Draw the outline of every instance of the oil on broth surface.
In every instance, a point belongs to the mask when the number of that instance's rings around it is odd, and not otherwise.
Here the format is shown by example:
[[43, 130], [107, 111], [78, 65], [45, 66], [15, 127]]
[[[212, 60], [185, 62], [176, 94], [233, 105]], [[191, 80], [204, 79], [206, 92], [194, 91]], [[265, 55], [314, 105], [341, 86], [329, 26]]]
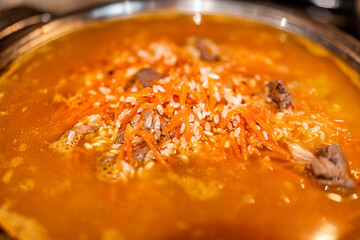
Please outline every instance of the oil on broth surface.
[[99, 24], [61, 38], [25, 57], [19, 64], [15, 65], [1, 78], [0, 127], [0, 222], [8, 231], [22, 239], [191, 239], [237, 239], [241, 237], [251, 239], [350, 239], [360, 235], [360, 201], [357, 197], [358, 186], [353, 194], [343, 196], [323, 190], [314, 183], [307, 174], [294, 173], [288, 163], [258, 159], [244, 161], [224, 152], [225, 158], [216, 158], [205, 152], [195, 154], [185, 161], [173, 156], [169, 161], [173, 171], [168, 170], [159, 164], [129, 180], [111, 184], [99, 181], [95, 174], [97, 156], [90, 151], [76, 151], [70, 155], [54, 153], [45, 143], [54, 141], [74, 124], [71, 116], [62, 116], [61, 120], [53, 117], [59, 107], [59, 103], [54, 103], [54, 98], [60, 87], [63, 96], [69, 97], [85, 86], [89, 78], [85, 73], [94, 74], [93, 69], [101, 69], [114, 52], [120, 53], [131, 44], [144, 44], [165, 39], [170, 39], [181, 46], [189, 36], [212, 39], [216, 43], [243, 50], [244, 54], [254, 52], [253, 56], [243, 56], [242, 66], [251, 72], [287, 81], [296, 100], [301, 98], [303, 91], [311, 92], [312, 96], [308, 101], [320, 102], [335, 118], [343, 119], [354, 140], [342, 146], [353, 176], [357, 183], [360, 172], [359, 147], [356, 143], [360, 137], [358, 122], [360, 118], [360, 108], [355, 107], [360, 101], [359, 91], [347, 75], [335, 64], [331, 54], [315, 55], [292, 36], [265, 26], [236, 20], [231, 18], [203, 16], [201, 25], [194, 25], [191, 15], [158, 17]]

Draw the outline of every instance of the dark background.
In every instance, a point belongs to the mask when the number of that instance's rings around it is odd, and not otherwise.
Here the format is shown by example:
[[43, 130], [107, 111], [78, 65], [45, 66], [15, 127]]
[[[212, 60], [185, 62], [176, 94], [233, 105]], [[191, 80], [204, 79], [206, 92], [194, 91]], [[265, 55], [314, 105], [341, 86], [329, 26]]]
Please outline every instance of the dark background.
[[290, 11], [296, 11], [316, 21], [336, 26], [356, 37], [358, 39], [360, 39], [360, 0], [281, 0], [257, 1], [251, 2], [262, 2], [265, 4], [277, 4], [285, 8], [289, 8]]

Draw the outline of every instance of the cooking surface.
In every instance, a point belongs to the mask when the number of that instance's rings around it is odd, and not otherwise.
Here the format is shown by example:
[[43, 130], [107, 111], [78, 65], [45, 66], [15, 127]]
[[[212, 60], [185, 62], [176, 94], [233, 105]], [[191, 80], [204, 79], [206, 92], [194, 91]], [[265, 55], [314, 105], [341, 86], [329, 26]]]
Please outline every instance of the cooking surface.
[[[69, 115], [53, 118], [60, 106], [54, 99], [59, 90], [66, 97], [74, 96], [77, 89], [86, 89], [88, 80], [98, 78], [99, 73], [104, 74], [109, 60], [114, 61], [121, 57], [121, 53], [135, 45], [145, 49], [150, 43], [165, 40], [182, 47], [188, 37], [209, 38], [227, 50], [230, 57], [232, 48], [247, 53], [236, 59], [237, 63], [244, 67], [246, 76], [255, 74], [275, 80], [280, 78], [288, 84], [295, 101], [302, 99], [321, 105], [324, 112], [342, 120], [351, 135], [351, 140], [343, 139], [341, 143], [353, 177], [357, 184], [360, 172], [359, 145], [360, 129], [358, 125], [360, 109], [353, 106], [360, 101], [359, 89], [350, 80], [359, 80], [359, 76], [341, 64], [337, 64], [335, 58], [318, 47], [287, 34], [264, 26], [225, 18], [203, 16], [200, 25], [195, 25], [192, 16], [168, 16], [165, 22], [162, 15], [159, 20], [135, 20], [112, 23], [102, 23], [60, 39], [34, 52], [12, 67], [1, 79], [0, 126], [0, 178], [0, 223], [21, 239], [158, 239], [238, 239], [242, 237], [253, 239], [349, 239], [359, 236], [360, 202], [357, 195], [359, 188], [345, 195], [326, 191], [311, 180], [307, 173], [297, 171], [290, 163], [260, 158], [245, 161], [236, 157], [230, 150], [225, 150], [221, 156], [203, 151], [189, 156], [187, 162], [175, 157], [168, 159], [173, 171], [169, 171], [159, 163], [135, 177], [112, 184], [98, 180], [96, 173], [96, 155], [90, 151], [76, 151], [69, 155], [56, 153], [49, 149], [47, 143], [55, 141], [74, 124], [67, 121], [74, 116]], [[316, 114], [317, 109], [311, 108], [312, 114]]]

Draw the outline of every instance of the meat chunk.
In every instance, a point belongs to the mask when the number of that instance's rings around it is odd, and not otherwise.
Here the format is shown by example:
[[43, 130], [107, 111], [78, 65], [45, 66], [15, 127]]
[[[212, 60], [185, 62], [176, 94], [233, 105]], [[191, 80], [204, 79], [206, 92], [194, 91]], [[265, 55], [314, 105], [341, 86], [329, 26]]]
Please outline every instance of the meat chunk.
[[88, 123], [83, 123], [75, 125], [73, 128], [67, 131], [61, 136], [59, 140], [50, 144], [50, 148], [54, 149], [56, 151], [62, 153], [71, 152], [72, 150], [85, 135], [92, 133], [98, 130], [100, 126], [101, 125], [97, 122], [92, 122]]
[[322, 148], [319, 152], [319, 155], [317, 160], [312, 163], [312, 169], [314, 174], [319, 177], [328, 178], [332, 179], [333, 178], [340, 178], [344, 176], [346, 172], [346, 163], [345, 158], [340, 146], [333, 144], [335, 145], [330, 145]]
[[220, 51], [217, 45], [212, 41], [208, 39], [196, 39], [196, 45], [200, 53], [200, 57], [205, 61], [210, 61], [208, 62], [217, 61], [221, 58], [219, 58], [220, 54]]
[[139, 162], [143, 162], [144, 159], [146, 155], [149, 150], [149, 147], [147, 145], [143, 145], [143, 146], [133, 152], [133, 156], [135, 160]]
[[136, 79], [141, 83], [143, 87], [151, 87], [151, 82], [157, 79], [160, 79], [164, 77], [162, 75], [151, 68], [144, 68], [142, 69], [136, 73], [135, 78]]
[[354, 187], [354, 183], [352, 179], [348, 176], [346, 162], [345, 157], [339, 145], [334, 144], [324, 147], [319, 151], [318, 158], [311, 163], [311, 169], [312, 173], [319, 181], [321, 183], [329, 185], [347, 187], [345, 188], [350, 188]]
[[282, 111], [287, 111], [291, 109], [291, 107], [295, 105], [295, 103], [291, 96], [290, 97], [290, 92], [283, 82], [280, 80], [275, 81], [277, 82], [272, 81], [267, 84], [267, 87], [270, 87], [269, 96], [274, 104]]
[[197, 58], [199, 58], [205, 61], [212, 62], [220, 60], [220, 50], [216, 44], [214, 42], [209, 39], [203, 39], [192, 37], [191, 37], [187, 39], [186, 44], [190, 54]]
[[124, 138], [125, 140], [125, 130], [123, 131], [121, 131], [118, 135], [115, 141], [115, 143], [125, 144], [123, 143], [125, 143]]

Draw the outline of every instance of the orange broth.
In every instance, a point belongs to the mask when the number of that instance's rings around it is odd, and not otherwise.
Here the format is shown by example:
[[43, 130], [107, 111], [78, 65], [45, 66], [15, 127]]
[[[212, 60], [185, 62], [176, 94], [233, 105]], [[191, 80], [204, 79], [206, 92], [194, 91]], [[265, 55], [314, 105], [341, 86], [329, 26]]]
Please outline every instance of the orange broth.
[[[191, 15], [156, 14], [112, 22], [101, 22], [60, 38], [32, 52], [15, 63], [0, 79], [0, 225], [11, 235], [19, 239], [248, 239], [353, 239], [360, 236], [360, 202], [358, 198], [360, 174], [359, 145], [360, 93], [355, 83], [359, 80], [359, 75], [321, 47], [292, 35], [261, 24], [247, 22], [224, 16], [202, 16], [201, 25], [195, 25]], [[341, 145], [346, 157], [349, 171], [356, 184], [355, 188], [351, 193], [345, 194], [330, 191], [325, 187], [318, 185], [301, 166], [295, 165], [290, 161], [254, 156], [246, 160], [236, 154], [231, 147], [222, 146], [214, 150], [205, 149], [187, 154], [185, 158], [176, 153], [165, 159], [169, 167], [165, 167], [155, 158], [154, 163], [131, 177], [114, 182], [101, 181], [96, 175], [98, 153], [83, 147], [83, 139], [72, 153], [63, 154], [55, 152], [48, 147], [83, 117], [82, 104], [72, 109], [63, 102], [79, 93], [110, 83], [119, 82], [126, 78], [119, 74], [139, 63], [138, 56], [133, 60], [127, 61], [136, 51], [131, 49], [147, 49], [150, 43], [159, 42], [181, 47], [185, 45], [186, 39], [191, 36], [210, 39], [218, 45], [225, 59], [208, 65], [214, 68], [230, 62], [232, 67], [226, 70], [228, 75], [233, 75], [246, 82], [282, 79], [288, 86], [296, 104], [295, 108], [303, 108], [307, 115], [323, 113], [343, 130], [344, 136], [330, 136], [331, 140]], [[158, 67], [166, 77], [183, 63], [178, 62], [173, 65]], [[322, 142], [310, 140], [302, 143], [314, 152]], [[112, 76], [108, 75], [110, 70], [116, 71]]]

